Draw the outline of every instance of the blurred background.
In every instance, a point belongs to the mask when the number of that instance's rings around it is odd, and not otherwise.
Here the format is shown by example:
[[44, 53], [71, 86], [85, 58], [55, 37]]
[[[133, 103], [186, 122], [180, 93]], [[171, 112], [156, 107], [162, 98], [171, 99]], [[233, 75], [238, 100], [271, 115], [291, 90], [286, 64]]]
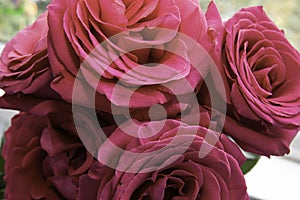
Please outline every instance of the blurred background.
[[26, 26], [32, 23], [37, 17], [37, 16], [45, 10], [47, 5], [50, 1], [51, 0], [0, 0], [0, 42], [4, 43], [9, 40], [10, 40], [12, 36], [16, 34], [16, 32], [20, 30]]
[[[261, 158], [257, 165], [246, 175], [246, 179], [249, 194], [255, 199], [266, 200], [295, 200], [300, 199], [300, 192], [299, 188], [300, 176], [300, 133], [292, 143], [291, 152], [288, 156], [282, 157]], [[300, 0], [214, 0], [218, 6], [224, 20], [228, 19], [237, 11], [241, 8], [254, 5], [263, 5], [265, 10], [269, 16], [285, 33], [290, 42], [300, 51]], [[50, 0], [0, 0], [0, 53], [6, 42], [10, 40], [18, 31], [30, 24], [45, 10]], [[15, 111], [3, 110], [0, 109], [0, 138], [9, 125], [11, 117], [16, 113]], [[211, 0], [201, 0], [200, 3], [204, 11]], [[0, 90], [0, 97], [4, 92]]]

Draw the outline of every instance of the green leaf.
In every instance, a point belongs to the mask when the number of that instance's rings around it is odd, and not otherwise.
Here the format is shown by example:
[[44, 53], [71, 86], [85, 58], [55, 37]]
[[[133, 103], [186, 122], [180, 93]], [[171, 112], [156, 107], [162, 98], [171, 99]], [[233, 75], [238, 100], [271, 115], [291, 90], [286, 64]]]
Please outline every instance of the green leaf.
[[241, 169], [244, 175], [245, 174], [246, 174], [256, 165], [260, 158], [260, 156], [250, 153], [246, 152], [244, 152], [244, 153], [247, 158], [247, 159], [241, 167]]

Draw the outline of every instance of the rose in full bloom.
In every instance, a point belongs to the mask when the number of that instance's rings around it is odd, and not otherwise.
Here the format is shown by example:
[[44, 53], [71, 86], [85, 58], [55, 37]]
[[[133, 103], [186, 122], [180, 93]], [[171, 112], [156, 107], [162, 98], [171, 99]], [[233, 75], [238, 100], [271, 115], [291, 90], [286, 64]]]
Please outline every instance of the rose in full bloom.
[[[79, 178], [88, 171], [95, 159], [86, 149], [79, 138], [76, 131], [73, 120], [72, 115], [65, 110], [61, 109], [51, 112], [40, 112], [40, 114], [48, 113], [46, 116], [26, 113], [22, 113], [14, 117], [11, 126], [5, 134], [6, 140], [3, 149], [2, 154], [5, 160], [5, 175], [4, 179], [6, 183], [5, 194], [5, 199], [14, 200], [18, 199], [22, 200], [37, 199], [51, 199], [55, 200], [62, 199], [76, 199], [79, 191]], [[87, 134], [91, 131], [83, 124], [82, 128], [86, 128]], [[41, 111], [42, 104], [37, 106]], [[43, 105], [51, 105], [48, 102]], [[32, 109], [32, 112], [36, 112], [36, 110]]]
[[245, 149], [263, 155], [283, 155], [289, 152], [289, 145], [299, 129], [300, 125], [300, 82], [299, 78], [300, 74], [300, 54], [288, 41], [285, 36], [267, 16], [262, 7], [248, 7], [240, 10], [230, 19], [225, 24], [225, 29], [223, 45], [223, 60], [225, 72], [230, 88], [230, 95], [231, 99], [227, 119], [224, 128], [224, 132], [230, 135]]
[[[106, 142], [100, 147], [98, 156], [100, 163], [94, 163], [87, 174], [80, 178], [81, 185], [89, 185], [89, 187], [81, 188], [80, 198], [88, 197], [92, 199], [204, 199], [221, 199], [240, 200], [249, 199], [246, 190], [244, 178], [239, 166], [245, 159], [237, 146], [233, 143], [223, 134], [219, 137], [215, 132], [201, 126], [190, 126], [175, 120], [166, 120], [164, 125], [158, 133], [156, 132], [159, 121], [154, 122], [137, 123], [140, 129], [132, 132], [136, 137], [130, 136], [127, 132], [136, 128], [131, 129], [132, 124], [127, 124], [121, 128], [117, 128], [112, 134]], [[218, 138], [216, 144], [211, 145], [209, 140], [205, 140], [206, 135], [210, 135], [210, 139], [214, 138]], [[199, 157], [199, 152], [204, 154]], [[206, 147], [210, 151], [205, 151]], [[144, 136], [151, 136], [147, 138]]]
[[50, 98], [55, 97], [54, 92], [50, 89], [49, 85], [52, 78], [52, 74], [50, 69], [50, 65], [48, 60], [47, 45], [48, 26], [47, 19], [47, 12], [45, 12], [31, 25], [22, 30], [10, 41], [6, 45], [0, 57], [0, 88], [4, 89], [6, 93], [11, 94], [17, 93], [42, 95]]
[[[156, 104], [166, 104], [172, 100], [174, 95], [182, 95], [193, 92], [205, 76], [208, 70], [207, 65], [203, 64], [206, 57], [205, 53], [197, 55], [196, 60], [195, 55], [191, 55], [195, 44], [188, 43], [180, 37], [179, 33], [184, 34], [196, 43], [206, 45], [207, 29], [206, 19], [199, 6], [199, 2], [195, 0], [169, 0], [161, 1], [157, 0], [147, 1], [118, 0], [114, 1], [98, 0], [93, 1], [87, 0], [74, 0], [68, 1], [53, 0], [49, 6], [49, 58], [55, 78], [51, 85], [61, 96], [65, 101], [86, 105], [89, 100], [84, 98], [86, 96], [90, 97], [93, 89], [96, 93], [96, 109], [111, 112], [109, 103], [121, 107], [129, 107], [135, 109], [144, 109]], [[72, 99], [72, 89], [77, 90], [78, 98]], [[193, 58], [198, 64], [194, 66], [190, 63]], [[201, 74], [195, 69], [201, 67]], [[73, 89], [75, 81], [80, 82]], [[179, 103], [175, 109], [179, 110]], [[188, 88], [184, 81], [188, 83]], [[129, 97], [125, 96], [132, 93]], [[120, 89], [114, 92], [116, 88]]]
[[42, 131], [46, 126], [46, 122], [39, 117], [33, 116], [23, 113], [14, 117], [12, 121], [12, 125], [5, 134], [6, 141], [3, 148], [2, 154], [5, 161], [5, 175], [4, 179], [6, 183], [5, 195], [5, 199], [39, 199], [43, 198], [58, 199], [61, 197], [58, 192], [51, 188], [51, 183], [46, 180], [43, 176], [43, 161], [46, 155], [40, 145], [40, 139]]

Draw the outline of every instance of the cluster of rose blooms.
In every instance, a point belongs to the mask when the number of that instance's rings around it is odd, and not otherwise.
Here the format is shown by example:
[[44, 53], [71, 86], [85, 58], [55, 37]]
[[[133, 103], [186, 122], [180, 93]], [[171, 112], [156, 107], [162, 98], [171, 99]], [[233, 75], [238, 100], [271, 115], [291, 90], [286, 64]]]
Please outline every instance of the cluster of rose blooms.
[[[32, 25], [19, 32], [4, 48], [0, 61], [0, 86], [6, 93], [0, 99], [0, 107], [21, 111], [12, 120], [12, 124], [5, 134], [5, 142], [2, 153], [5, 160], [5, 198], [14, 200], [41, 199], [155, 199], [225, 199], [234, 200], [249, 199], [243, 173], [240, 167], [246, 159], [240, 149], [264, 156], [289, 154], [289, 146], [300, 127], [300, 55], [286, 39], [284, 34], [268, 17], [261, 6], [243, 8], [224, 23], [213, 0], [204, 13], [197, 0], [51, 0], [47, 10]], [[203, 50], [194, 51], [196, 47]]]

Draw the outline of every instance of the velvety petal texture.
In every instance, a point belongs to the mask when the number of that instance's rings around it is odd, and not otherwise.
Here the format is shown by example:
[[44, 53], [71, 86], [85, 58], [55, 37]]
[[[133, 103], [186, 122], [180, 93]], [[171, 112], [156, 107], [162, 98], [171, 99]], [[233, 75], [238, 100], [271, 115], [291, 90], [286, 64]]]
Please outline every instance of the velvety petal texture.
[[225, 36], [223, 44], [223, 56], [224, 68], [230, 88], [231, 96], [231, 104], [229, 113], [232, 113], [225, 128], [225, 132], [235, 138], [242, 147], [249, 151], [264, 155], [283, 155], [289, 152], [289, 145], [299, 129], [300, 125], [300, 82], [298, 77], [300, 76], [300, 54], [286, 39], [283, 31], [279, 30], [276, 26], [267, 16], [262, 7], [248, 7], [240, 10], [230, 19], [225, 24]]
[[[5, 199], [24, 199], [28, 200], [33, 199], [49, 198], [54, 199], [59, 199], [60, 195], [56, 191], [51, 188], [51, 184], [43, 177], [43, 170], [42, 166], [43, 160], [46, 155], [45, 151], [41, 150], [40, 141], [41, 133], [46, 126], [46, 122], [37, 117], [23, 113], [14, 117], [12, 121], [12, 125], [5, 135], [6, 142], [3, 148], [2, 154], [5, 161], [5, 175], [4, 179], [6, 183]], [[39, 123], [35, 122], [39, 119]]]
[[[14, 117], [11, 126], [5, 134], [6, 141], [3, 148], [2, 154], [5, 161], [5, 175], [4, 179], [6, 183], [5, 195], [5, 199], [11, 200], [36, 199], [51, 199], [55, 200], [64, 199], [76, 199], [78, 194], [79, 181], [79, 177], [87, 171], [95, 160], [93, 156], [87, 151], [77, 135], [71, 114], [67, 112], [56, 112], [53, 110], [50, 112], [46, 111], [38, 115], [26, 113], [22, 113]], [[38, 106], [42, 109], [42, 103]], [[46, 115], [42, 114], [49, 113]]]
[[[32, 98], [25, 95], [17, 97], [10, 95], [5, 95], [0, 101], [2, 107], [19, 109], [25, 111], [15, 117], [9, 130], [5, 133], [6, 139], [2, 154], [5, 160], [5, 180], [7, 184], [5, 194], [6, 199], [88, 199], [139, 199], [148, 198], [155, 199], [174, 198], [197, 199], [248, 199], [244, 178], [239, 166], [246, 160], [236, 144], [232, 142], [225, 136], [207, 128], [210, 123], [209, 112], [203, 108], [199, 108], [201, 117], [196, 121], [198, 113], [186, 114], [182, 120], [187, 123], [175, 120], [154, 121], [150, 122], [126, 121], [117, 128], [109, 114], [97, 112], [97, 119], [108, 138], [104, 141], [97, 128], [85, 112], [90, 109], [82, 108], [79, 113], [71, 114], [71, 105], [60, 101]], [[99, 160], [87, 151], [86, 147], [91, 147], [92, 144], [97, 148], [99, 152], [92, 152]], [[136, 153], [137, 157], [131, 156], [128, 152]], [[124, 150], [115, 149], [111, 143]], [[86, 134], [78, 137], [78, 131]], [[77, 114], [77, 122], [75, 127], [74, 118]], [[126, 172], [118, 169], [127, 169], [132, 171]], [[23, 106], [24, 102], [27, 102], [27, 106]], [[80, 140], [84, 139], [84, 143]]]
[[[135, 1], [127, 0], [101, 0], [97, 1], [85, 0], [75, 0], [67, 1], [53, 0], [49, 6], [49, 16], [48, 20], [50, 28], [48, 41], [49, 51], [49, 57], [55, 79], [52, 83], [52, 88], [59, 93], [64, 100], [86, 106], [90, 106], [84, 96], [96, 95], [96, 109], [111, 112], [109, 104], [121, 107], [128, 107], [134, 109], [144, 109], [156, 104], [168, 105], [175, 98], [174, 96], [193, 92], [207, 74], [208, 67], [205, 61], [207, 55], [205, 51], [196, 58], [192, 53], [195, 44], [202, 44], [206, 47], [209, 42], [204, 42], [207, 38], [207, 25], [205, 17], [200, 8], [198, 1], [194, 0], [179, 1], [173, 0], [158, 1], [142, 0]], [[189, 44], [178, 35], [182, 34], [194, 41], [194, 45]], [[72, 99], [73, 88], [78, 93], [78, 98]], [[197, 61], [196, 66], [191, 65], [192, 56]], [[186, 82], [190, 87], [181, 88]], [[201, 67], [201, 74], [195, 69]], [[74, 88], [75, 80], [77, 84]], [[128, 98], [127, 94], [131, 94]]]
[[[101, 163], [96, 163], [91, 168], [88, 174], [81, 178], [81, 182], [87, 184], [93, 184], [93, 192], [87, 188], [82, 188], [80, 197], [83, 199], [88, 195], [102, 199], [213, 199], [228, 199], [232, 200], [237, 199], [249, 199], [246, 191], [246, 187], [243, 175], [239, 167], [245, 159], [237, 146], [233, 143], [224, 135], [219, 136], [213, 131], [201, 126], [189, 126], [178, 121], [174, 120], [167, 120], [161, 130], [157, 133], [155, 129], [160, 122], [155, 122], [137, 123], [141, 128], [137, 131], [133, 131], [132, 133], [140, 136], [145, 134], [148, 135], [155, 134], [152, 137], [140, 139], [127, 134], [121, 129], [126, 129], [127, 131], [134, 130], [134, 126], [129, 123], [115, 130], [106, 142], [99, 148], [98, 157]], [[217, 138], [216, 144], [210, 144], [205, 137]], [[104, 163], [110, 163], [111, 168], [102, 164]], [[119, 150], [111, 144], [113, 144], [124, 150]], [[201, 152], [206, 154], [200, 157]], [[131, 153], [137, 153], [137, 156], [132, 155]], [[206, 148], [210, 149], [208, 151], [204, 150]]]
[[48, 26], [47, 19], [48, 13], [46, 11], [31, 25], [17, 33], [12, 40], [8, 42], [2, 52], [0, 59], [0, 86], [6, 93], [11, 94], [19, 93], [30, 94], [34, 94], [51, 98], [55, 97], [54, 91], [51, 91], [49, 84], [52, 79], [52, 74], [50, 69], [50, 65], [48, 60], [47, 45]]
[[300, 55], [287, 40], [284, 35], [267, 16], [261, 7], [251, 7], [242, 9], [226, 22], [223, 22], [215, 2], [211, 1], [205, 14], [201, 10], [198, 0], [52, 0], [44, 13], [30, 26], [21, 31], [5, 46], [0, 59], [0, 87], [6, 91], [0, 98], [0, 108], [19, 110], [19, 114], [14, 117], [10, 127], [5, 133], [5, 142], [2, 153], [5, 161], [5, 200], [64, 200], [143, 200], [147, 199], [160, 200], [176, 199], [191, 200], [249, 200], [246, 184], [240, 167], [246, 159], [240, 148], [261, 155], [283, 155], [289, 152], [290, 143], [300, 129]]

